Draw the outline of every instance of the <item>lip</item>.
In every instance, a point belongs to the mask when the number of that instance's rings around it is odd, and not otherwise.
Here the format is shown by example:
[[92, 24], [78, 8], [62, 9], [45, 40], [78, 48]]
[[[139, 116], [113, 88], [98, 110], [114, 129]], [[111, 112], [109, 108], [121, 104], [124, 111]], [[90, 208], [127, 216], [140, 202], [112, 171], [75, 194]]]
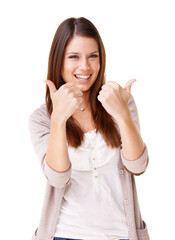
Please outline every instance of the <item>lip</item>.
[[[92, 74], [74, 74], [74, 76], [77, 82], [82, 83], [86, 83], [90, 81], [92, 77]], [[85, 76], [89, 75], [91, 76], [87, 79], [81, 79], [81, 80], [75, 77], [75, 75], [80, 75]]]
[[86, 76], [87, 75], [91, 75], [91, 73], [82, 74], [84, 73], [80, 74], [82, 73], [76, 73], [73, 75], [81, 75]]

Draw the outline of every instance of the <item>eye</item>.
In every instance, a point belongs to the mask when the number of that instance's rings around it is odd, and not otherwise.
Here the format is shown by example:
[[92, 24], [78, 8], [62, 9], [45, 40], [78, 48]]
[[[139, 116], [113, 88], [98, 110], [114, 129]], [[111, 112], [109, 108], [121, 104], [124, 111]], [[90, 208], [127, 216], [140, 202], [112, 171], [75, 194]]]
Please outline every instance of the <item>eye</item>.
[[71, 59], [78, 59], [78, 56], [76, 55], [72, 55], [68, 57]]
[[90, 55], [90, 58], [97, 58], [99, 56], [97, 54], [94, 54]]

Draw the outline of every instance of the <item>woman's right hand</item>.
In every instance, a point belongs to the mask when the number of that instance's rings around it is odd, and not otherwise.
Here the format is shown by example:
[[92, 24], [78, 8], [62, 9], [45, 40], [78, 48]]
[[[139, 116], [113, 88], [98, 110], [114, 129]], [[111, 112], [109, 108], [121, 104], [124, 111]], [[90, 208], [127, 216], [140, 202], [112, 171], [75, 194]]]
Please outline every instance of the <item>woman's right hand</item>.
[[52, 116], [54, 116], [54, 119], [63, 121], [67, 121], [68, 118], [77, 110], [78, 106], [82, 103], [83, 100], [82, 95], [83, 97], [83, 92], [78, 89], [73, 83], [67, 83], [63, 85], [57, 90], [53, 82], [49, 80], [44, 80], [44, 81], [47, 85], [49, 87], [50, 93], [51, 98], [53, 106]]

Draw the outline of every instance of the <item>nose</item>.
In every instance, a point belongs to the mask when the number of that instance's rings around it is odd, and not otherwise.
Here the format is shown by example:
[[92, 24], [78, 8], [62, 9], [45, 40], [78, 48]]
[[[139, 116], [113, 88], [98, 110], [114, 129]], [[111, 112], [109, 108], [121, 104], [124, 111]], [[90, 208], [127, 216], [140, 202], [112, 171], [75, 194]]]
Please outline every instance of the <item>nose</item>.
[[87, 59], [86, 58], [82, 58], [84, 59], [81, 59], [79, 66], [79, 69], [83, 71], [86, 71], [90, 69], [89, 63]]

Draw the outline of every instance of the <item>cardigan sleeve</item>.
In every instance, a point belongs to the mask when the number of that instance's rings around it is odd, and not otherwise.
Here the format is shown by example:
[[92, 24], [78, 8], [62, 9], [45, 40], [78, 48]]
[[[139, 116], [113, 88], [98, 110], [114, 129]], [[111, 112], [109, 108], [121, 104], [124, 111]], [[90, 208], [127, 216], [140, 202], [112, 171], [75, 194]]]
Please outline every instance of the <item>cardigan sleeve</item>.
[[[121, 158], [124, 166], [127, 171], [135, 175], [139, 175], [145, 172], [146, 169], [148, 164], [149, 158], [148, 154], [148, 150], [146, 144], [145, 145], [144, 151], [142, 154], [138, 159], [131, 161], [124, 158], [123, 153], [121, 148]], [[131, 96], [128, 103], [129, 109], [131, 113], [132, 118], [136, 126], [140, 133], [140, 125], [138, 113], [135, 101], [134, 100], [133, 96]]]
[[28, 126], [30, 134], [31, 140], [31, 142], [34, 148], [34, 150], [39, 160], [44, 174], [50, 185], [51, 185], [57, 188], [61, 188], [66, 186], [69, 184], [71, 175], [71, 166], [67, 171], [63, 172], [57, 172], [50, 168], [46, 161], [46, 155], [48, 144], [50, 133], [50, 117], [48, 113], [47, 114], [46, 105], [44, 104], [37, 109], [29, 116]]

